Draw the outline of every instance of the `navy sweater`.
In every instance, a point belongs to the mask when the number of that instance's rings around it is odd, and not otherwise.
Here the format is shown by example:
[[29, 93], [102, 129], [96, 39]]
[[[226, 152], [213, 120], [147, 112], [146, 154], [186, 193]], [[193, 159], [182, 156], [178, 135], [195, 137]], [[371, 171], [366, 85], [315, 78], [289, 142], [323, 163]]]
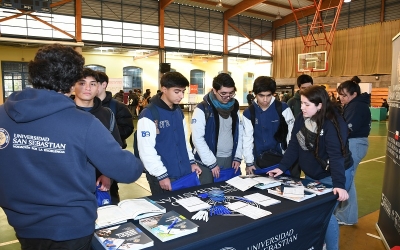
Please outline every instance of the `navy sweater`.
[[[304, 125], [304, 117], [300, 115], [296, 117], [290, 142], [282, 160], [280, 163], [279, 168], [284, 172], [290, 168], [298, 158], [299, 165], [306, 175], [314, 179], [319, 180], [331, 175], [334, 188], [335, 187], [345, 189], [345, 173], [344, 158], [341, 151], [341, 146], [336, 129], [331, 121], [327, 120], [323, 123], [321, 134], [319, 137], [319, 147], [318, 156], [325, 161], [329, 159], [330, 167], [329, 171], [324, 170], [311, 151], [303, 150], [300, 146], [296, 135]], [[339, 124], [340, 133], [343, 143], [347, 143], [347, 138], [348, 130], [347, 125], [342, 117], [338, 114], [336, 114]]]
[[348, 104], [344, 106], [344, 110], [343, 115], [348, 125], [350, 131], [349, 138], [361, 138], [368, 137], [370, 132], [371, 124], [371, 115], [369, 107], [370, 105], [370, 94], [364, 93], [351, 100]]
[[0, 106], [0, 136], [4, 136], [0, 141], [0, 205], [4, 210], [10, 225], [14, 227], [17, 235], [23, 238], [43, 238], [59, 241], [76, 239], [92, 234], [97, 216], [97, 202], [94, 194], [95, 188], [95, 166], [105, 175], [120, 182], [129, 183], [138, 179], [142, 173], [143, 167], [140, 161], [131, 153], [122, 149], [109, 132], [92, 114], [77, 109], [73, 100], [64, 95], [54, 91], [28, 88], [22, 91], [13, 93], [4, 104]]

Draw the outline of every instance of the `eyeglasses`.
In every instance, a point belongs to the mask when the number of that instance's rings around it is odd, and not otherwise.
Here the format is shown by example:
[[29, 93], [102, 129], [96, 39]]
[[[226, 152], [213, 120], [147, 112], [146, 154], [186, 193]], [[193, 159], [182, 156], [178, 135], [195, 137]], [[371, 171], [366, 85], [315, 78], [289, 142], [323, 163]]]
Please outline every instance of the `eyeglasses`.
[[222, 99], [226, 99], [235, 97], [236, 93], [234, 92], [224, 92], [218, 93], [220, 92], [216, 91], [218, 94]]

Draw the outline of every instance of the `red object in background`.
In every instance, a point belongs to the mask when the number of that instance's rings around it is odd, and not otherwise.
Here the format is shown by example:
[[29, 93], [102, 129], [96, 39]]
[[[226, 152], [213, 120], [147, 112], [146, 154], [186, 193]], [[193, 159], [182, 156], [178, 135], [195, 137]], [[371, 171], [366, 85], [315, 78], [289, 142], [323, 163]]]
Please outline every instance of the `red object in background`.
[[190, 86], [190, 90], [189, 93], [192, 94], [198, 94], [198, 85], [191, 84]]
[[124, 95], [123, 100], [124, 104], [128, 104], [128, 99], [129, 93], [128, 92], [124, 92]]
[[391, 250], [400, 250], [400, 246], [393, 246], [395, 247], [391, 248]]

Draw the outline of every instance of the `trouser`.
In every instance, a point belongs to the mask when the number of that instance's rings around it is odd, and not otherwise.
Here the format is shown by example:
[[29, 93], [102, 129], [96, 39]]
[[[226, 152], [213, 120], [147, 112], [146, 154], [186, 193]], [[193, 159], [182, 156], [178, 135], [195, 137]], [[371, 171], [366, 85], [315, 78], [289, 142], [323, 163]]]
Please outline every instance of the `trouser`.
[[[338, 250], [339, 248], [339, 226], [336, 218], [332, 212], [332, 214], [330, 218], [327, 230], [325, 237], [326, 249], [329, 250]], [[354, 165], [346, 170], [345, 171], [346, 182], [345, 183], [345, 189], [348, 191], [353, 182], [354, 174]], [[331, 176], [327, 177], [319, 180], [320, 182], [332, 185], [332, 180]], [[307, 176], [306, 175], [306, 179], [312, 179]], [[336, 207], [337, 205], [339, 203], [336, 203]]]
[[[356, 191], [355, 182], [353, 181], [348, 192], [349, 194], [349, 199], [345, 201], [340, 202], [334, 213], [338, 221], [343, 222], [347, 224], [356, 224], [358, 221], [358, 210], [357, 195]], [[368, 142], [368, 138], [349, 138], [349, 148], [352, 154], [352, 158], [354, 163], [354, 176], [358, 166], [362, 159], [366, 156], [368, 149], [369, 144]]]
[[91, 250], [91, 241], [94, 234], [89, 235], [81, 238], [63, 241], [54, 241], [49, 239], [27, 238], [23, 238], [17, 237], [21, 245], [21, 250], [45, 250], [49, 249], [54, 250]]
[[[162, 189], [157, 178], [158, 177], [153, 176], [146, 172], [146, 178], [148, 181], [152, 195], [154, 195], [161, 194], [166, 192], [170, 192], [170, 191]], [[171, 182], [171, 183], [177, 179], [175, 178], [169, 178]]]
[[[201, 185], [212, 183], [214, 183], [214, 178], [210, 169], [206, 166], [202, 164], [198, 164], [202, 171], [202, 172], [199, 177], [199, 178]], [[220, 170], [225, 169], [232, 167], [232, 157], [217, 157], [217, 165], [219, 166]]]
[[118, 182], [114, 180], [113, 181], [110, 187], [111, 204], [116, 205], [120, 202], [119, 191]]

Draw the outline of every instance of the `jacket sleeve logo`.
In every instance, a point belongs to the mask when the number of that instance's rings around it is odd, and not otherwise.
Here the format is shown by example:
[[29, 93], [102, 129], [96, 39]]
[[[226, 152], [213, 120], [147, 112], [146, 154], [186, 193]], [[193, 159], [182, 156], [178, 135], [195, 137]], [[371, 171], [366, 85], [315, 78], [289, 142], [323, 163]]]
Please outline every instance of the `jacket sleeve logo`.
[[150, 132], [148, 131], [143, 131], [141, 132], [142, 136], [143, 137], [150, 137]]

